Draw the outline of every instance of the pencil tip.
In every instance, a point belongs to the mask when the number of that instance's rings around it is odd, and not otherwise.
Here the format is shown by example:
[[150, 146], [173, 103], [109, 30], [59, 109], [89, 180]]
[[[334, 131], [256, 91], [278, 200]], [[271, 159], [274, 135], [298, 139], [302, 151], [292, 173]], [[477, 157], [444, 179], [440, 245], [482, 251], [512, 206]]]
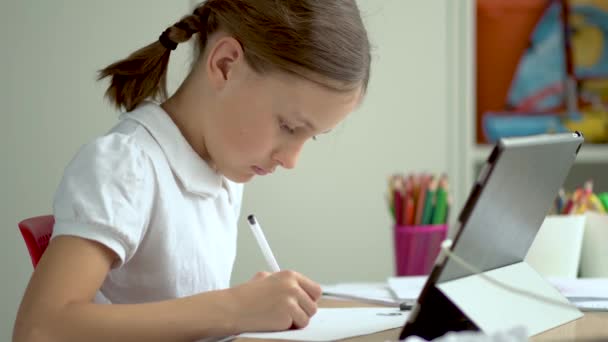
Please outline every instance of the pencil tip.
[[250, 224], [254, 224], [256, 223], [255, 216], [252, 214], [250, 214], [247, 218]]

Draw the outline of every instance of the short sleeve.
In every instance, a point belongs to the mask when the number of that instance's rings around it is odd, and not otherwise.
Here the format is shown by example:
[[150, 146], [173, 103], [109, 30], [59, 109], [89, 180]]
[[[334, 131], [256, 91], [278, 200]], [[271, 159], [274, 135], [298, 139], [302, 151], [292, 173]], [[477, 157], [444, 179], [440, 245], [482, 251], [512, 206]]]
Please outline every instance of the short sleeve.
[[134, 254], [145, 233], [150, 214], [154, 194], [151, 162], [135, 142], [131, 136], [115, 133], [111, 133], [82, 147], [66, 168], [60, 184], [55, 194], [53, 206], [55, 219], [53, 238], [62, 235], [76, 236], [98, 242], [114, 251], [119, 258], [119, 262], [112, 267], [117, 267], [128, 261]]

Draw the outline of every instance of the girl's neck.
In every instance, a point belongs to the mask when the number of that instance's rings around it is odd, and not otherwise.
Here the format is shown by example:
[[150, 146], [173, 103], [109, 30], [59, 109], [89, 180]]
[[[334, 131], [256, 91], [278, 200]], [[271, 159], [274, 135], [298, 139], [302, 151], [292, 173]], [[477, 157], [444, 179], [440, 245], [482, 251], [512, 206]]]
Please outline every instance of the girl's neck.
[[188, 106], [178, 90], [178, 92], [161, 104], [161, 108], [166, 112], [178, 128], [186, 140], [197, 154], [208, 163], [211, 168], [215, 170], [215, 166], [210, 157], [205, 145], [205, 139], [202, 130], [201, 109], [199, 108], [196, 112], [188, 109], [192, 106]]

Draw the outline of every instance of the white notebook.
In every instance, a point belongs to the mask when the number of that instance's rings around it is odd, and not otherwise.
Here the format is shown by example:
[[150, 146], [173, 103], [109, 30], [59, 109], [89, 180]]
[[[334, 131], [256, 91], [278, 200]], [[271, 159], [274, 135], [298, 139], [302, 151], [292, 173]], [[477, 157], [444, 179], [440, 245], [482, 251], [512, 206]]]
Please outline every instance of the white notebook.
[[280, 339], [298, 341], [332, 341], [364, 335], [370, 334], [403, 326], [410, 312], [392, 308], [321, 308], [312, 318], [308, 326], [302, 329], [275, 332], [253, 333], [248, 333], [242, 334], [238, 337], [244, 337], [266, 339]]

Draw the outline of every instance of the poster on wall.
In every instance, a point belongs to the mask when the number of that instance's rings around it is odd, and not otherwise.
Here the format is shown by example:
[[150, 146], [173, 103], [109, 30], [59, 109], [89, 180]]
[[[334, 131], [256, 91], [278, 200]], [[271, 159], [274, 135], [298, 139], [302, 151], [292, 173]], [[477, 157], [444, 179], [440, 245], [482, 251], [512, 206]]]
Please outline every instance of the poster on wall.
[[477, 0], [476, 19], [476, 130], [478, 143], [493, 143], [501, 137], [527, 135], [578, 130], [583, 132], [588, 143], [608, 143], [608, 0]]

